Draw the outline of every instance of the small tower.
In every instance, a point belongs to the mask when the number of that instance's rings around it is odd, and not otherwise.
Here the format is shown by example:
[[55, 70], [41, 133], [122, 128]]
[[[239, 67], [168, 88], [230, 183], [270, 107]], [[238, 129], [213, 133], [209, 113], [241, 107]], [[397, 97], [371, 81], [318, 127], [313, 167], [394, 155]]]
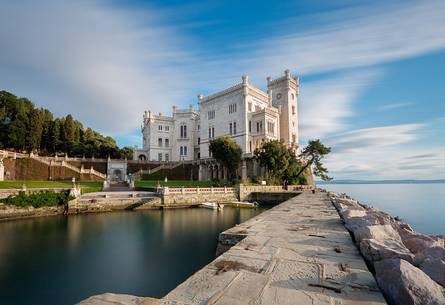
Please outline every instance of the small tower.
[[298, 128], [298, 115], [297, 100], [299, 92], [299, 83], [298, 78], [294, 78], [292, 77], [289, 69], [284, 71], [284, 76], [274, 80], [270, 77], [267, 78], [268, 87], [268, 91], [271, 97], [272, 105], [277, 108], [281, 108], [280, 121], [280, 137], [288, 144], [297, 146], [299, 141]]

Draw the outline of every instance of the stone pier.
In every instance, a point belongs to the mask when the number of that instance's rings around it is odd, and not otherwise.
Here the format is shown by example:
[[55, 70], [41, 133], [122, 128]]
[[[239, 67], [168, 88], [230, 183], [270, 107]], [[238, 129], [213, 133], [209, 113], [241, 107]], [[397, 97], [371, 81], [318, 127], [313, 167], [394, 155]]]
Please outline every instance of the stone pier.
[[219, 239], [219, 250], [223, 253], [212, 262], [186, 280], [160, 300], [149, 298], [109, 294], [93, 296], [80, 304], [185, 304], [196, 305], [200, 304], [231, 305], [261, 304], [265, 305], [282, 304], [321, 305], [386, 304], [373, 276], [369, 271], [352, 240], [341, 221], [337, 212], [325, 193], [315, 193], [305, 192], [245, 222], [222, 233]]

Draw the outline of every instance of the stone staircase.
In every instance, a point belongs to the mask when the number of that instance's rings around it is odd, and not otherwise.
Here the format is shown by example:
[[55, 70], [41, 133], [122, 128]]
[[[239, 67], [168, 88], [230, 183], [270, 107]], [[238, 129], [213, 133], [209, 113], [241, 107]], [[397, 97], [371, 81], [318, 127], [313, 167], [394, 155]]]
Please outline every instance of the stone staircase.
[[5, 158], [29, 158], [37, 161], [46, 165], [51, 168], [52, 167], [63, 167], [79, 174], [80, 175], [84, 174], [88, 174], [96, 177], [102, 180], [106, 180], [106, 175], [98, 171], [94, 170], [94, 168], [84, 169], [83, 167], [79, 168], [70, 164], [64, 160], [60, 160], [43, 157], [36, 155], [32, 153], [28, 154], [13, 152], [8, 151], [4, 150], [0, 150], [0, 156], [3, 156]]
[[109, 187], [105, 189], [105, 191], [112, 192], [125, 192], [130, 191], [132, 190], [127, 182], [123, 182], [119, 181], [120, 182], [114, 181], [112, 181], [109, 185]]
[[153, 174], [159, 171], [164, 169], [171, 170], [183, 164], [182, 162], [170, 162], [167, 164], [161, 164], [158, 166], [152, 169], [146, 170], [142, 170], [142, 169], [138, 171], [133, 174], [135, 179], [137, 180], [141, 180], [143, 175], [146, 174]]

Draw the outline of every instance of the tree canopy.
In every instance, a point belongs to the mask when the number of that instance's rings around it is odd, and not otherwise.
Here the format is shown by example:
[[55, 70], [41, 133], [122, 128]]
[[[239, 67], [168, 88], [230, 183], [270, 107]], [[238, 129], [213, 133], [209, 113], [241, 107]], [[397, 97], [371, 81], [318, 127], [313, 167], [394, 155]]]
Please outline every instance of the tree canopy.
[[229, 179], [232, 180], [236, 178], [237, 176], [236, 172], [241, 161], [242, 151], [241, 147], [231, 138], [227, 136], [219, 137], [210, 140], [209, 149], [214, 159], [218, 162], [228, 170]]
[[132, 158], [132, 148], [126, 147], [120, 149], [113, 138], [104, 136], [90, 128], [84, 128], [81, 122], [74, 119], [71, 114], [61, 118], [54, 118], [53, 114], [48, 110], [43, 108], [36, 108], [32, 102], [26, 98], [19, 98], [12, 94], [6, 91], [0, 91], [0, 147], [6, 149], [10, 149], [30, 151], [38, 151], [43, 154], [67, 153], [72, 156], [102, 157], [105, 158], [109, 156], [113, 158]]
[[319, 177], [323, 180], [330, 180], [333, 178], [328, 175], [328, 171], [326, 167], [324, 167], [321, 161], [325, 156], [331, 152], [331, 148], [326, 146], [318, 139], [316, 140], [310, 140], [307, 146], [305, 147], [300, 155], [300, 159], [304, 160], [305, 165], [301, 169], [298, 174], [299, 176], [307, 167], [312, 166], [314, 175]]
[[321, 159], [331, 151], [330, 148], [326, 147], [318, 140], [309, 141], [308, 146], [304, 148], [301, 154], [297, 157], [294, 151], [282, 141], [272, 140], [264, 143], [260, 149], [256, 149], [254, 153], [261, 166], [265, 167], [267, 171], [269, 180], [273, 183], [281, 183], [285, 181], [295, 184], [306, 184], [306, 178], [303, 174], [311, 165], [314, 175], [321, 177], [324, 180], [332, 179], [327, 174], [328, 172], [321, 162]]
[[272, 182], [276, 183], [281, 183], [283, 177], [291, 162], [292, 158], [295, 158], [293, 152], [285, 145], [283, 141], [275, 140], [271, 140], [264, 143], [260, 149], [256, 149], [254, 153], [261, 166], [265, 167], [268, 172], [269, 179], [278, 180]]

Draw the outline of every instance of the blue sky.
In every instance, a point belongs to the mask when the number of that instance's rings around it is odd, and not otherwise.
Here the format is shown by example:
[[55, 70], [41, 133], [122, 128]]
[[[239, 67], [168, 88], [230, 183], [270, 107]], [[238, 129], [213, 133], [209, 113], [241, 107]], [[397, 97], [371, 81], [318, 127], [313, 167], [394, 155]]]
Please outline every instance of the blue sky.
[[143, 110], [169, 113], [172, 105], [185, 106], [196, 103], [197, 93], [208, 94], [238, 83], [242, 74], [248, 74], [252, 83], [261, 88], [266, 87], [266, 76], [279, 77], [287, 67], [301, 79], [301, 93], [299, 98], [300, 132], [303, 144], [309, 139], [320, 138], [334, 150], [325, 162], [334, 177], [340, 179], [430, 179], [445, 178], [445, 83], [443, 75], [445, 58], [445, 1], [153, 1], [58, 1], [54, 0], [28, 1], [0, 1], [0, 87], [29, 98], [59, 115], [71, 113], [86, 124], [116, 138], [120, 145], [140, 145], [140, 126]]

